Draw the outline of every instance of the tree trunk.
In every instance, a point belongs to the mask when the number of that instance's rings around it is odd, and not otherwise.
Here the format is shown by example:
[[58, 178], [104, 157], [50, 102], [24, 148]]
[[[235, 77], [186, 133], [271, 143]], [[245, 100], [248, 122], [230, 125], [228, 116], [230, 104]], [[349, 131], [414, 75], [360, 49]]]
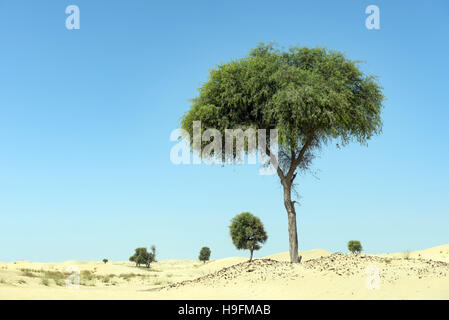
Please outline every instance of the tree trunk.
[[292, 263], [299, 263], [298, 248], [297, 225], [296, 220], [296, 214], [294, 206], [294, 202], [292, 202], [291, 197], [291, 183], [283, 182], [284, 194], [284, 204], [287, 212], [288, 218], [289, 245], [290, 261]]
[[250, 257], [249, 262], [251, 262], [253, 257], [253, 249], [250, 249]]

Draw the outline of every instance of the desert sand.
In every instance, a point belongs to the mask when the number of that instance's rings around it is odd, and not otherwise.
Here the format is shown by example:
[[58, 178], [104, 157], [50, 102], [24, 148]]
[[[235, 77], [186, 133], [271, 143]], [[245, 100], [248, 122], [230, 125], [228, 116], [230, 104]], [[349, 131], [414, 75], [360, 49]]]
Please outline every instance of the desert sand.
[[[299, 252], [303, 259], [301, 264], [290, 264], [287, 252], [256, 259], [250, 263], [244, 258], [230, 258], [215, 260], [204, 263], [194, 260], [165, 260], [152, 263], [151, 269], [137, 268], [132, 262], [110, 261], [106, 264], [100, 261], [69, 261], [54, 263], [44, 263], [21, 261], [0, 264], [0, 299], [449, 299], [449, 244], [413, 252], [385, 254], [364, 254], [360, 255], [333, 253], [321, 249]], [[68, 267], [80, 271], [80, 286], [67, 287], [66, 283]]]

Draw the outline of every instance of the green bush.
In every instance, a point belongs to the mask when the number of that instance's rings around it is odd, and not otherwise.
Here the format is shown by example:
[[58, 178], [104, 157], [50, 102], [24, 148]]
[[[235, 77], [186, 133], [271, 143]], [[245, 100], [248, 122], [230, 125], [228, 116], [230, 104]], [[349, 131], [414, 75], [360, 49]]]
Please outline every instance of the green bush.
[[204, 263], [210, 259], [211, 251], [209, 247], [203, 247], [200, 251], [199, 256], [199, 260], [203, 262]]
[[151, 251], [153, 255], [153, 261], [156, 262], [156, 246], [154, 245], [151, 246]]
[[268, 237], [264, 229], [263, 224], [259, 218], [255, 216], [248, 212], [244, 212], [234, 217], [231, 221], [230, 229], [230, 233], [233, 243], [236, 247], [238, 249], [250, 250], [250, 257], [249, 261], [252, 261], [253, 255], [253, 251], [261, 249], [261, 244], [265, 242]]
[[44, 277], [41, 281], [41, 285], [42, 284], [45, 286], [49, 286], [49, 279], [45, 278]]
[[29, 277], [37, 277], [35, 274], [29, 271], [22, 271], [22, 276]]
[[151, 262], [155, 261], [154, 260], [154, 254], [147, 251], [147, 248], [136, 248], [135, 251], [134, 255], [129, 258], [130, 261], [135, 262], [137, 267], [138, 267], [143, 264], [148, 268], [150, 267]]
[[348, 250], [353, 253], [358, 254], [360, 254], [361, 253], [363, 249], [360, 241], [356, 240], [352, 240], [348, 242]]
[[410, 260], [410, 252], [408, 249], [407, 251], [403, 253], [403, 256], [405, 260]]

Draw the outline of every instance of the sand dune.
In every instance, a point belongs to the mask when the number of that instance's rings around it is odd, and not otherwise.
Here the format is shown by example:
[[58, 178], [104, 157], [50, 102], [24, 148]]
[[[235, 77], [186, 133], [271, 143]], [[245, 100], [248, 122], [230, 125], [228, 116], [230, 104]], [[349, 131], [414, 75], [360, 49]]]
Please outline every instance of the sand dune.
[[410, 252], [410, 257], [419, 259], [417, 258], [429, 259], [439, 261], [449, 262], [449, 245], [440, 245], [442, 246], [438, 246], [423, 250], [418, 251]]
[[[0, 299], [449, 299], [449, 244], [409, 253], [380, 254], [372, 255], [364, 254], [360, 255], [333, 253], [319, 249], [299, 252], [303, 257], [302, 264], [290, 264], [288, 252], [276, 254], [255, 260], [249, 264], [246, 258], [228, 258], [211, 261], [205, 264], [195, 260], [165, 260], [153, 263], [150, 269], [135, 267], [132, 263], [124, 261], [111, 261], [106, 264], [98, 261], [67, 261], [59, 263], [40, 263], [24, 261], [9, 263], [0, 263]], [[80, 288], [67, 288], [65, 281], [68, 275], [64, 272], [70, 267], [80, 270]]]

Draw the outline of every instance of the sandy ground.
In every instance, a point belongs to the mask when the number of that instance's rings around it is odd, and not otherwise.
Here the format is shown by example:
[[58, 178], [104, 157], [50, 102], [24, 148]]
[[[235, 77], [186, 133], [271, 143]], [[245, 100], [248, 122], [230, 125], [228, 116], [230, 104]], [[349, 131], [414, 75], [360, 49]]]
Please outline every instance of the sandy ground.
[[[96, 261], [69, 261], [57, 263], [42, 263], [22, 261], [7, 263], [0, 263], [0, 299], [449, 299], [449, 244], [415, 252], [371, 255], [367, 254], [358, 255], [333, 253], [321, 249], [300, 252], [303, 258], [302, 264], [289, 264], [288, 253], [281, 253], [258, 259], [249, 264], [246, 258], [229, 258], [211, 261], [205, 264], [194, 260], [166, 260], [153, 263], [150, 269], [136, 267], [130, 262], [111, 261], [106, 264]], [[67, 287], [67, 270], [79, 270], [80, 287]]]

